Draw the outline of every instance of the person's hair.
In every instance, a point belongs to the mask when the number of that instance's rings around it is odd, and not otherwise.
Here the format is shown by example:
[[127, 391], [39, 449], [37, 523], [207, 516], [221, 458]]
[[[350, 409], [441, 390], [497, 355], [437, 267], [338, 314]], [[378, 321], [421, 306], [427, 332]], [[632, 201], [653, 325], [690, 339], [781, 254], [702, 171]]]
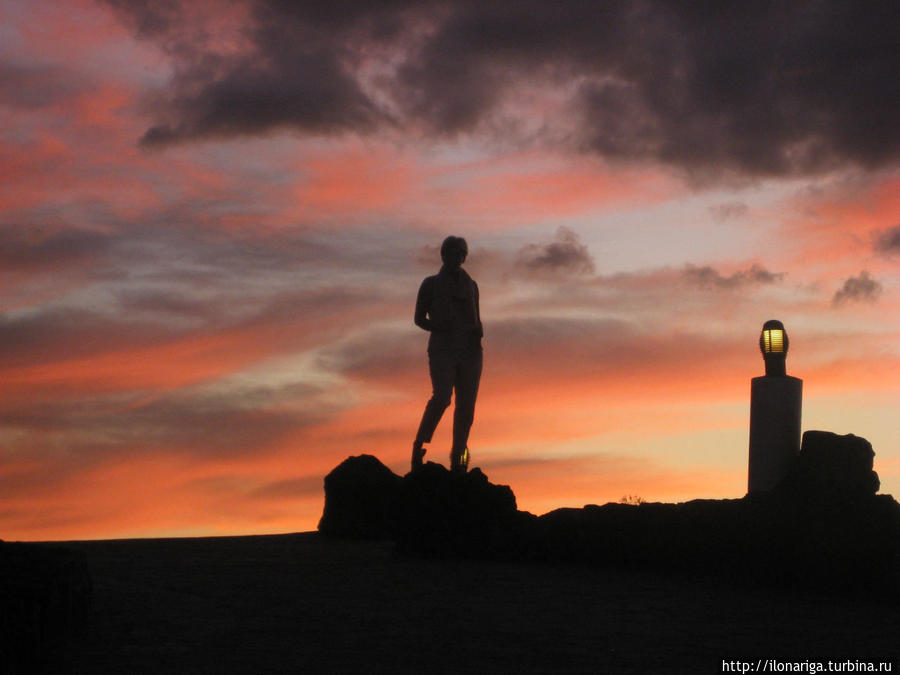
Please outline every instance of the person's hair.
[[467, 257], [468, 251], [468, 247], [464, 238], [453, 235], [446, 237], [442, 244], [440, 251], [442, 260], [446, 262], [447, 255], [451, 249], [461, 249]]

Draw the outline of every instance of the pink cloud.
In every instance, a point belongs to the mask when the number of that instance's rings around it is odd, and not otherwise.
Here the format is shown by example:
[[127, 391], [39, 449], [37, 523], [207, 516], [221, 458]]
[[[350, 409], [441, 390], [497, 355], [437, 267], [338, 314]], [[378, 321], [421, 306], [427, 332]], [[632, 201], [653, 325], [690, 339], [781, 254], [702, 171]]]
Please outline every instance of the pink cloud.
[[308, 156], [295, 168], [301, 177], [294, 190], [298, 212], [305, 218], [313, 218], [320, 214], [328, 217], [357, 220], [361, 215], [369, 215], [402, 206], [418, 185], [417, 169], [410, 158], [380, 147], [366, 149], [351, 147], [343, 150]]

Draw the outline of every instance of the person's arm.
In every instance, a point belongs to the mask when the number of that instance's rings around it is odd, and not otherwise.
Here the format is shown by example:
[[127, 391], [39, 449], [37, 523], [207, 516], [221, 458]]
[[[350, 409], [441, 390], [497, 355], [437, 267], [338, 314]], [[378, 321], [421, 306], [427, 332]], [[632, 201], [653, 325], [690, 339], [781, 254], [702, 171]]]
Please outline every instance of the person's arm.
[[481, 321], [480, 312], [479, 291], [477, 283], [473, 279], [474, 293], [475, 315], [477, 326], [477, 330], [480, 337], [484, 336], [483, 326]]
[[422, 282], [417, 297], [414, 316], [414, 323], [424, 330], [429, 331], [434, 330], [434, 323], [427, 317], [433, 295], [433, 290], [432, 288], [433, 280], [429, 277]]

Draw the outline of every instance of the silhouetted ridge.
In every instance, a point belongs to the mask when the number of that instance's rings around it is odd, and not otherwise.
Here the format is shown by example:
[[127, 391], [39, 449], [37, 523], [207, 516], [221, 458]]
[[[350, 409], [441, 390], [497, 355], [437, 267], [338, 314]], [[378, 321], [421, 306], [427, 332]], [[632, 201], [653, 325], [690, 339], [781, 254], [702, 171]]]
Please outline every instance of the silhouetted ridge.
[[785, 479], [773, 490], [730, 500], [697, 500], [676, 504], [646, 503], [637, 505], [615, 504], [557, 509], [539, 517], [517, 510], [514, 493], [508, 486], [491, 484], [479, 468], [460, 476], [432, 462], [401, 478], [371, 456], [350, 457], [326, 478], [326, 502], [320, 532], [355, 537], [394, 539], [400, 552], [426, 556], [569, 562], [683, 571], [775, 585], [805, 586], [828, 591], [865, 591], [900, 596], [900, 505], [889, 495], [877, 495], [878, 479], [872, 468], [873, 450], [865, 439], [822, 432], [806, 432], [801, 450]]

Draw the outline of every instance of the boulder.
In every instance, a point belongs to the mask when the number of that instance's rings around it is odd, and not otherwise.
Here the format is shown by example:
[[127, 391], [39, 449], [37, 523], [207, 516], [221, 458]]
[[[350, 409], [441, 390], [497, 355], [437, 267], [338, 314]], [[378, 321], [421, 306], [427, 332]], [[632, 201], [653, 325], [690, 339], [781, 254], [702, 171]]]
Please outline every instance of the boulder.
[[478, 467], [464, 474], [453, 473], [437, 463], [428, 462], [422, 468], [405, 476], [400, 485], [397, 520], [397, 542], [400, 551], [427, 556], [508, 557], [516, 545], [531, 514], [518, 513], [515, 497], [509, 486], [492, 484]]
[[776, 491], [787, 497], [791, 496], [818, 501], [842, 501], [863, 499], [872, 496], [878, 491], [880, 484], [877, 474], [873, 469], [874, 452], [870, 443], [865, 439], [852, 434], [840, 435], [831, 432], [814, 430], [805, 432], [802, 439], [801, 450], [786, 478], [776, 487]]
[[395, 511], [400, 478], [374, 456], [365, 454], [347, 458], [324, 478], [325, 506], [318, 527], [319, 532], [326, 535], [358, 539], [389, 539], [393, 537], [395, 528]]

